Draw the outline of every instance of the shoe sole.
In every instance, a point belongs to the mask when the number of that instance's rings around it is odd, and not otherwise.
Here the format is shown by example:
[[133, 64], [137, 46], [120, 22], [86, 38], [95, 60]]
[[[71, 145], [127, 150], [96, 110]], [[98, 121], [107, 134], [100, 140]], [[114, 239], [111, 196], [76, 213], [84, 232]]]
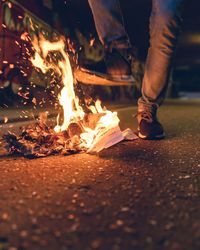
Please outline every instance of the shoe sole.
[[84, 84], [102, 85], [113, 86], [124, 86], [128, 85], [129, 86], [135, 84], [135, 80], [133, 76], [118, 76], [108, 77], [107, 75], [98, 73], [99, 72], [92, 71], [88, 71], [82, 68], [77, 70], [74, 73], [76, 80]]
[[139, 138], [146, 140], [160, 140], [165, 138], [165, 133], [159, 135], [153, 136], [149, 136], [149, 137], [140, 133], [139, 131], [138, 134]]

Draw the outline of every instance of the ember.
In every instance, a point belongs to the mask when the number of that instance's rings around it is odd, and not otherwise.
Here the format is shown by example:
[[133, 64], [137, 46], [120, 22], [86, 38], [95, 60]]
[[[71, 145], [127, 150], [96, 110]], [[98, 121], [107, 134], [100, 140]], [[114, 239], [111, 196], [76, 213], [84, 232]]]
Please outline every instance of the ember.
[[[18, 153], [23, 155], [26, 157], [41, 157], [56, 154], [63, 154], [65, 155], [80, 152], [98, 152], [115, 144], [127, 138], [135, 139], [136, 138], [130, 130], [127, 137], [127, 129], [123, 135], [119, 127], [119, 119], [116, 112], [112, 112], [101, 106], [101, 103], [98, 99], [94, 104], [89, 106], [85, 103], [88, 112], [85, 112], [83, 108], [79, 103], [79, 99], [76, 95], [74, 89], [74, 81], [71, 67], [68, 55], [65, 50], [65, 42], [63, 38], [56, 42], [47, 41], [42, 35], [39, 39], [35, 38], [32, 43], [35, 51], [35, 55], [31, 60], [34, 66], [38, 68], [45, 74], [48, 70], [52, 70], [62, 79], [63, 87], [58, 98], [63, 110], [63, 119], [61, 119], [60, 113], [57, 118], [57, 124], [54, 129], [47, 126], [47, 116], [42, 114], [39, 121], [23, 130], [20, 137], [10, 133], [4, 135], [4, 139], [7, 143], [7, 148], [10, 153]], [[56, 53], [59, 54], [59, 61], [55, 62], [54, 57]]]

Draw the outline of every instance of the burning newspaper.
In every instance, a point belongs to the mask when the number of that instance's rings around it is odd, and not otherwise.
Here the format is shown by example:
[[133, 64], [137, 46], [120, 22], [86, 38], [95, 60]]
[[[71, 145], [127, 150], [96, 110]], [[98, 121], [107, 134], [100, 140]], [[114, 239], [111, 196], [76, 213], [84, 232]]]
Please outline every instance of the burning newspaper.
[[[89, 153], [94, 152], [99, 152], [104, 149], [110, 147], [119, 142], [125, 139], [133, 140], [138, 137], [129, 130], [121, 131], [119, 127], [119, 119], [116, 112], [112, 112], [101, 106], [101, 102], [98, 100], [92, 105], [87, 106], [87, 113], [79, 103], [79, 99], [74, 90], [74, 81], [71, 66], [67, 52], [65, 50], [65, 42], [63, 38], [56, 42], [50, 42], [40, 35], [40, 39], [35, 38], [32, 43], [35, 53], [34, 57], [31, 60], [34, 66], [38, 68], [44, 73], [50, 70], [56, 73], [62, 80], [63, 87], [58, 97], [63, 110], [63, 119], [61, 120], [59, 114], [57, 118], [57, 124], [54, 129], [49, 128], [42, 117], [39, 122], [23, 130], [21, 136], [16, 136], [10, 133], [4, 136], [4, 140], [8, 143], [8, 148], [10, 153], [19, 153], [27, 157], [39, 157], [54, 154], [69, 154], [79, 152], [85, 152]], [[57, 63], [54, 59], [56, 54], [60, 55]]]

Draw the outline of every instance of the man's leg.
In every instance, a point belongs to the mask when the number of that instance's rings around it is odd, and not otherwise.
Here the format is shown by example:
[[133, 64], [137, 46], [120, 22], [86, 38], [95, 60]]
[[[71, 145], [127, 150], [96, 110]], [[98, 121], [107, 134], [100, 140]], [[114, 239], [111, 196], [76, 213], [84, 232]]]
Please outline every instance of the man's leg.
[[135, 82], [131, 72], [130, 55], [130, 48], [131, 48], [128, 36], [125, 30], [120, 5], [118, 0], [89, 0], [89, 2], [93, 15], [95, 22], [97, 32], [101, 41], [104, 46], [105, 50], [105, 59], [95, 64], [83, 65], [80, 69], [77, 74], [75, 73], [77, 80], [84, 83], [88, 81], [93, 84], [98, 84], [121, 85]]
[[142, 87], [142, 99], [146, 102], [152, 102], [160, 105], [164, 99], [167, 87], [170, 72], [172, 61], [177, 43], [178, 38], [180, 31], [181, 20], [180, 11], [181, 4], [184, 0], [153, 0], [152, 13], [150, 19], [150, 46], [146, 62], [145, 71]]
[[130, 46], [129, 39], [124, 27], [123, 17], [121, 11], [119, 0], [88, 0], [93, 14], [94, 19], [97, 32], [100, 39], [104, 46], [106, 47], [111, 45], [118, 48], [130, 48]]
[[[138, 110], [140, 115], [138, 117], [140, 137], [145, 138], [153, 139], [160, 138], [164, 137], [164, 132], [162, 126], [157, 122], [156, 115], [157, 108], [163, 101], [166, 93], [172, 61], [177, 43], [177, 41], [180, 31], [181, 21], [180, 10], [183, 0], [153, 0], [152, 7], [152, 11], [150, 19], [150, 47], [149, 49], [145, 67], [144, 77], [142, 85], [142, 96], [138, 102]], [[142, 118], [146, 119], [143, 122]]]

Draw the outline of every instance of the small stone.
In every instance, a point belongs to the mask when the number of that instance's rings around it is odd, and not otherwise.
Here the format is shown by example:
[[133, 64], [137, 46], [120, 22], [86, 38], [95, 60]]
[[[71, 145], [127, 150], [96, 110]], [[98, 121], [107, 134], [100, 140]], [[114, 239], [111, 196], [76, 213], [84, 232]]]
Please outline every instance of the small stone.
[[84, 207], [85, 205], [82, 201], [80, 204], [80, 207]]
[[99, 248], [101, 241], [101, 239], [94, 239], [96, 240], [92, 241], [91, 246], [94, 250], [95, 249]]
[[116, 223], [117, 226], [121, 226], [125, 223], [121, 220], [119, 218], [116, 222]]
[[31, 209], [28, 209], [28, 213], [29, 215], [33, 215], [34, 213], [35, 212]]
[[26, 230], [22, 230], [20, 233], [20, 237], [25, 238], [28, 236], [28, 232]]
[[68, 217], [69, 220], [73, 220], [75, 218], [74, 214], [69, 214]]
[[56, 217], [56, 215], [55, 214], [51, 214], [50, 217], [51, 219], [55, 219]]
[[9, 218], [9, 214], [6, 212], [5, 211], [2, 215], [2, 220], [7, 221]]
[[34, 190], [32, 193], [32, 196], [36, 196], [37, 194], [36, 190], [35, 192]]
[[92, 209], [86, 208], [84, 209], [82, 210], [84, 211], [82, 211], [84, 215], [89, 215], [87, 216], [92, 215], [93, 211]]
[[39, 236], [35, 235], [34, 235], [31, 237], [32, 241], [37, 242], [41, 241], [40, 240]]
[[150, 236], [146, 238], [146, 242], [148, 243], [152, 243], [152, 236], [151, 238]]
[[16, 247], [12, 246], [7, 249], [9, 250], [18, 250]]
[[121, 210], [121, 212], [125, 212], [129, 211], [129, 207], [122, 207]]
[[127, 226], [128, 227], [125, 227], [123, 228], [124, 232], [129, 233], [130, 233], [130, 234], [135, 232], [135, 229]]
[[164, 228], [166, 229], [164, 230], [171, 230], [173, 228], [174, 224], [172, 222], [168, 222], [170, 223], [166, 224]]
[[76, 223], [71, 226], [69, 231], [72, 232], [78, 231], [77, 230], [79, 226], [79, 225], [80, 224]]
[[18, 226], [17, 228], [17, 224], [12, 224], [11, 227], [12, 230], [17, 230]]
[[155, 204], [156, 206], [160, 206], [161, 204], [161, 202], [160, 201], [156, 201]]
[[36, 225], [38, 221], [36, 217], [32, 217], [34, 218], [31, 218], [31, 221], [32, 225]]
[[57, 230], [55, 231], [54, 232], [55, 237], [59, 238], [61, 236], [61, 232]]
[[152, 220], [149, 221], [149, 224], [154, 226], [157, 225], [157, 221], [152, 219]]
[[71, 184], [75, 184], [76, 182], [77, 181], [73, 178], [71, 182]]

